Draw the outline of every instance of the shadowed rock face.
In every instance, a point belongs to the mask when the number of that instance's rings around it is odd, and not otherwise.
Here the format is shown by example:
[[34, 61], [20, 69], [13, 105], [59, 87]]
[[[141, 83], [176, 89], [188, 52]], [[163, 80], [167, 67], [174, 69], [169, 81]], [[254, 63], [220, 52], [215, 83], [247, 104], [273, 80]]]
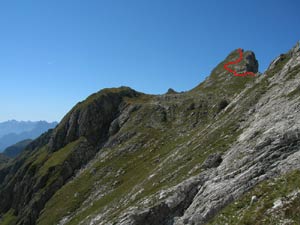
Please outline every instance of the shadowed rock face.
[[[102, 90], [76, 105], [55, 129], [34, 140], [16, 160], [0, 169], [0, 215], [3, 221], [9, 216], [19, 225], [77, 224], [162, 225], [201, 225], [216, 217], [221, 210], [263, 181], [300, 168], [300, 118], [299, 91], [300, 84], [299, 51], [294, 49], [272, 63], [268, 71], [260, 76], [252, 77], [234, 77], [224, 70], [223, 63], [236, 60], [238, 53], [234, 51], [214, 69], [206, 80], [191, 91], [180, 93], [171, 91], [163, 95], [146, 95], [125, 87]], [[253, 52], [245, 51], [243, 61], [233, 69], [258, 73], [258, 64]]]
[[246, 62], [246, 68], [243, 70], [255, 73], [259, 72], [258, 71], [258, 66], [259, 68], [258, 61], [256, 59], [254, 52], [250, 51], [248, 51], [244, 53], [243, 56]]

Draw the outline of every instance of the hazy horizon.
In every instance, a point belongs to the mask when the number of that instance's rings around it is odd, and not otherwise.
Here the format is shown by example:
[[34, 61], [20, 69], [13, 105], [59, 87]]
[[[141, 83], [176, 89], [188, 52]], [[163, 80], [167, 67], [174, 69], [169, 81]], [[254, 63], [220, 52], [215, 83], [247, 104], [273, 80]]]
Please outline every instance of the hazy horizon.
[[7, 120], [0, 120], [0, 123], [9, 122], [15, 121], [18, 122], [40, 122], [55, 123], [60, 121], [49, 121], [41, 119], [42, 120], [37, 119], [39, 120], [19, 120], [13, 119], [9, 119]]

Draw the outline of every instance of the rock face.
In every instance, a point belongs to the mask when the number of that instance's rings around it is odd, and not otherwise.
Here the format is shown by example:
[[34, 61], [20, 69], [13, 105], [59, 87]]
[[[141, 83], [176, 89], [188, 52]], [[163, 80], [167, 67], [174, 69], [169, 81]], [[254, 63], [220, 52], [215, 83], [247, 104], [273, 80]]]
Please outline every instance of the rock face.
[[[244, 214], [251, 208], [258, 207], [263, 198], [259, 191], [252, 192], [265, 182], [270, 181], [300, 168], [300, 100], [300, 56], [299, 47], [295, 46], [292, 50], [273, 61], [265, 73], [255, 77], [234, 77], [224, 70], [222, 65], [239, 57], [235, 50], [216, 67], [205, 81], [190, 91], [181, 93], [170, 91], [164, 95], [146, 95], [125, 87], [103, 90], [91, 96], [73, 108], [56, 128], [32, 142], [18, 158], [0, 169], [0, 210], [2, 222], [7, 223], [8, 219], [19, 225], [42, 224], [77, 224], [162, 225], [240, 224], [236, 219], [225, 223], [213, 221], [224, 221], [229, 214], [220, 214], [223, 210], [235, 206], [234, 202], [244, 199], [244, 195], [251, 192], [248, 202], [251, 207], [240, 207]], [[296, 182], [290, 182], [290, 187], [285, 193], [291, 193], [287, 199], [277, 193], [269, 210], [265, 215], [270, 215], [275, 210], [285, 210], [298, 199]], [[258, 64], [253, 52], [245, 51], [243, 60], [235, 69], [241, 72], [245, 71], [258, 72]], [[293, 222], [296, 217], [286, 218], [287, 214], [282, 211], [280, 219], [288, 219]], [[268, 189], [270, 196], [275, 196], [272, 189]], [[272, 208], [275, 201], [278, 208]], [[278, 206], [279, 198], [282, 204]]]
[[97, 94], [92, 95], [84, 102], [80, 103], [72, 109], [70, 113], [65, 117], [59, 125], [57, 129], [54, 130], [52, 137], [49, 144], [50, 148], [54, 151], [77, 139], [82, 136], [86, 137], [92, 144], [96, 146], [101, 144], [108, 136], [108, 131], [112, 121], [115, 119], [122, 109], [123, 105], [121, 104], [124, 97], [129, 97], [127, 98], [139, 96], [139, 94], [133, 90], [125, 87], [121, 87], [116, 94], [108, 90], [104, 90]]
[[218, 167], [221, 163], [222, 162], [222, 158], [220, 154], [218, 153], [214, 153], [208, 156], [208, 157], [204, 162], [202, 166], [204, 169], [205, 167], [205, 169]]
[[249, 52], [244, 53], [243, 56], [244, 57], [246, 62], [245, 63], [245, 68], [241, 68], [240, 70], [244, 70], [250, 72], [256, 73], [258, 72], [258, 68], [259, 66], [254, 53], [249, 51]]

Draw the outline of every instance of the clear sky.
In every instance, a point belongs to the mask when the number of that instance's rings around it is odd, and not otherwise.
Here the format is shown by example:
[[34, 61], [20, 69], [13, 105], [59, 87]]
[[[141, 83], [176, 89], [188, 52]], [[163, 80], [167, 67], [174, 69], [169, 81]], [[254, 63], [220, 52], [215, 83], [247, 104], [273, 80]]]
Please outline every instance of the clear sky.
[[224, 59], [231, 50], [242, 48], [255, 51], [260, 67], [260, 71], [264, 71], [272, 59], [291, 48], [300, 38], [300, 1], [296, 0], [277, 1], [269, 0], [236, 1], [196, 0], [25, 0], [1, 0], [0, 5], [0, 109], [0, 121], [11, 119], [24, 120], [60, 120], [70, 109], [73, 105], [95, 92], [105, 87], [129, 86], [139, 91], [156, 94], [165, 93], [170, 86], [178, 91], [189, 90], [202, 81], [218, 63]]

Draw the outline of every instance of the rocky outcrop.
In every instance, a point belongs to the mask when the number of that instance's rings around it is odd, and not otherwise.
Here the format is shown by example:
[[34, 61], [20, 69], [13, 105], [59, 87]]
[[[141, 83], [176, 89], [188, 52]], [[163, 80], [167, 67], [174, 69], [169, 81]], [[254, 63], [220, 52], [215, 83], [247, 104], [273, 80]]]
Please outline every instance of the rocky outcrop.
[[189, 179], [169, 190], [164, 191], [160, 192], [160, 196], [171, 195], [163, 201], [161, 201], [153, 207], [142, 211], [134, 211], [124, 216], [121, 220], [120, 225], [137, 225], [141, 224], [150, 225], [173, 224], [176, 218], [182, 216], [187, 207], [192, 203], [193, 199], [199, 190], [199, 187], [204, 183], [207, 178], [207, 174], [204, 173], [199, 176], [196, 176]]
[[244, 72], [246, 71], [256, 73], [258, 72], [258, 66], [259, 68], [258, 61], [256, 59], [254, 52], [250, 51], [246, 52], [243, 55], [245, 61], [245, 65], [244, 69], [242, 66], [239, 70]]
[[175, 89], [170, 88], [169, 88], [166, 94], [176, 94], [179, 93], [174, 90]]
[[218, 167], [220, 165], [222, 161], [222, 157], [220, 153], [212, 153], [214, 154], [209, 155], [207, 159], [204, 162], [202, 166], [202, 168], [204, 168], [205, 169]]
[[127, 87], [122, 87], [118, 90], [104, 90], [91, 96], [85, 101], [76, 105], [66, 117], [62, 120], [57, 129], [55, 129], [49, 143], [50, 148], [54, 151], [77, 139], [82, 136], [86, 137], [90, 143], [91, 143], [95, 146], [101, 145], [108, 136], [108, 132], [112, 122], [118, 115], [122, 109], [123, 105], [121, 104], [124, 98], [138, 97], [139, 93]]

